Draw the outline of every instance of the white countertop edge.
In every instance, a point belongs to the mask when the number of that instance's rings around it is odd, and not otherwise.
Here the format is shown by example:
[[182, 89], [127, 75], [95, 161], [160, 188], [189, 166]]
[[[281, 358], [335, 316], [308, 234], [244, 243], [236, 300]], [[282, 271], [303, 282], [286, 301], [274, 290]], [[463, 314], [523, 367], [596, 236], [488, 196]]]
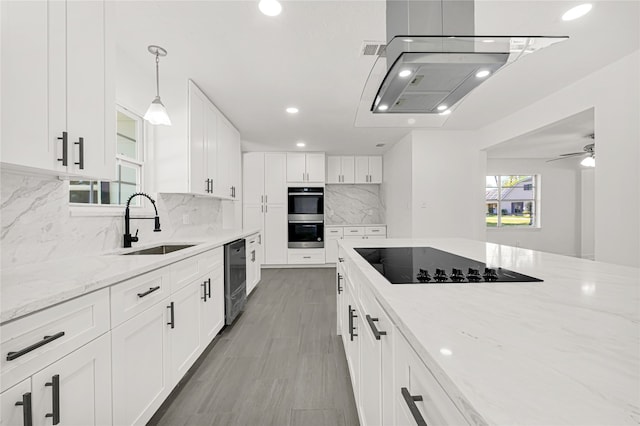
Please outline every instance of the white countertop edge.
[[[2, 288], [0, 292], [2, 296], [2, 305], [0, 317], [0, 325], [16, 320], [27, 315], [121, 282], [169, 265], [224, 245], [225, 244], [261, 232], [260, 228], [252, 229], [226, 230], [221, 232], [220, 236], [189, 239], [178, 239], [140, 245], [132, 248], [115, 250], [111, 252], [79, 258], [54, 260], [37, 265], [23, 265], [2, 270]], [[34, 267], [45, 268], [49, 265], [55, 270], [55, 265], [72, 261], [80, 263], [86, 263], [98, 259], [121, 258], [122, 254], [164, 244], [195, 244], [194, 246], [164, 255], [140, 255], [141, 264], [121, 271], [115, 271], [110, 275], [93, 280], [88, 277], [86, 285], [70, 285], [68, 289], [49, 294], [44, 294], [39, 298], [26, 299], [14, 301], [7, 301], [5, 293], [7, 287], [21, 285], [14, 282], [7, 283], [4, 275], [12, 275], [19, 277], [23, 275], [27, 277], [30, 273], [29, 269]], [[34, 290], [25, 285], [25, 293]]]

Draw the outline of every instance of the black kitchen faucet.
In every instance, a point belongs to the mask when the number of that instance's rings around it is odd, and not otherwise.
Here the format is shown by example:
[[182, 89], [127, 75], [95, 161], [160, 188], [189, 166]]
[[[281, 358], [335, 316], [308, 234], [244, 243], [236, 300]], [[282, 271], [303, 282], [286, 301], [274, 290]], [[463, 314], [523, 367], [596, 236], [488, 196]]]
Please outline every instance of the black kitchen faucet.
[[[155, 223], [154, 232], [161, 232], [160, 223], [157, 209], [154, 201], [148, 194], [144, 193], [135, 193], [130, 196], [126, 203], [125, 216], [125, 228], [123, 248], [130, 248], [132, 242], [138, 242], [138, 228], [134, 237], [130, 233], [130, 211], [129, 206], [132, 199], [137, 196], [143, 196], [149, 199], [154, 207], [155, 213], [155, 218], [154, 216]], [[137, 219], [153, 219], [148, 217], [146, 218], [134, 218]]]

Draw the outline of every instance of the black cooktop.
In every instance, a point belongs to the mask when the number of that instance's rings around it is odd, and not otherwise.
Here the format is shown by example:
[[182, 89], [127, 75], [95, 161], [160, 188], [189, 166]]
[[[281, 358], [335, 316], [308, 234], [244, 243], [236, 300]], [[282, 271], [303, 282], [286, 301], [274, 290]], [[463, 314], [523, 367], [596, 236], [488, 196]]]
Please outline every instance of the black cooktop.
[[504, 268], [488, 266], [485, 263], [429, 247], [392, 247], [390, 248], [355, 248], [356, 251], [392, 284], [442, 284], [496, 282], [539, 282], [543, 280], [518, 273]]

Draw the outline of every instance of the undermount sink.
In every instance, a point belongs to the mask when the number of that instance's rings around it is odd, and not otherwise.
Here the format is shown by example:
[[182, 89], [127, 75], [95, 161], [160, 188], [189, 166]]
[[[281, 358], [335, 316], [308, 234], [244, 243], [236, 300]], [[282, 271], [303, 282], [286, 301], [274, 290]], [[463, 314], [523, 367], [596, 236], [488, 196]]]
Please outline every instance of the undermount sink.
[[162, 255], [170, 253], [194, 246], [195, 244], [189, 245], [162, 245], [139, 250], [127, 253], [123, 253], [123, 255]]

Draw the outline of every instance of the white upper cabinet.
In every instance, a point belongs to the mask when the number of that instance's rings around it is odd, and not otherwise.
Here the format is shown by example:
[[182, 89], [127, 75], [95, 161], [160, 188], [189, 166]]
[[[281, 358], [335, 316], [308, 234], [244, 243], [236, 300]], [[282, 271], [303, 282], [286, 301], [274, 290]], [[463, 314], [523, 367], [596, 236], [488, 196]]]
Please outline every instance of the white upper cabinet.
[[325, 157], [324, 153], [287, 153], [287, 182], [299, 182], [324, 183], [325, 179]]
[[355, 156], [355, 183], [382, 183], [382, 156]]
[[353, 184], [355, 181], [355, 160], [353, 156], [327, 156], [327, 183], [348, 183]]
[[264, 154], [264, 193], [265, 197], [264, 202], [270, 204], [287, 204], [286, 165], [286, 155], [282, 153], [270, 153], [268, 152]]
[[[265, 171], [265, 153], [261, 152], [248, 152], [243, 155], [243, 199], [245, 205], [250, 205], [259, 204], [264, 202], [264, 197], [266, 180]], [[247, 225], [245, 222], [245, 228]]]
[[193, 81], [189, 80], [188, 89], [188, 140], [188, 177], [186, 186], [182, 170], [174, 164], [178, 160], [175, 156], [168, 159], [166, 165], [167, 173], [158, 183], [160, 192], [186, 192], [195, 194], [208, 195], [231, 200], [236, 200], [240, 198], [241, 164], [241, 139], [238, 131], [215, 106]]
[[113, 32], [113, 2], [105, 1], [82, 2], [53, 0], [33, 2], [1, 2], [1, 17], [2, 109], [1, 154], [3, 163], [26, 168], [36, 168], [42, 171], [63, 176], [108, 179], [115, 178], [116, 115], [115, 106], [115, 36]]

